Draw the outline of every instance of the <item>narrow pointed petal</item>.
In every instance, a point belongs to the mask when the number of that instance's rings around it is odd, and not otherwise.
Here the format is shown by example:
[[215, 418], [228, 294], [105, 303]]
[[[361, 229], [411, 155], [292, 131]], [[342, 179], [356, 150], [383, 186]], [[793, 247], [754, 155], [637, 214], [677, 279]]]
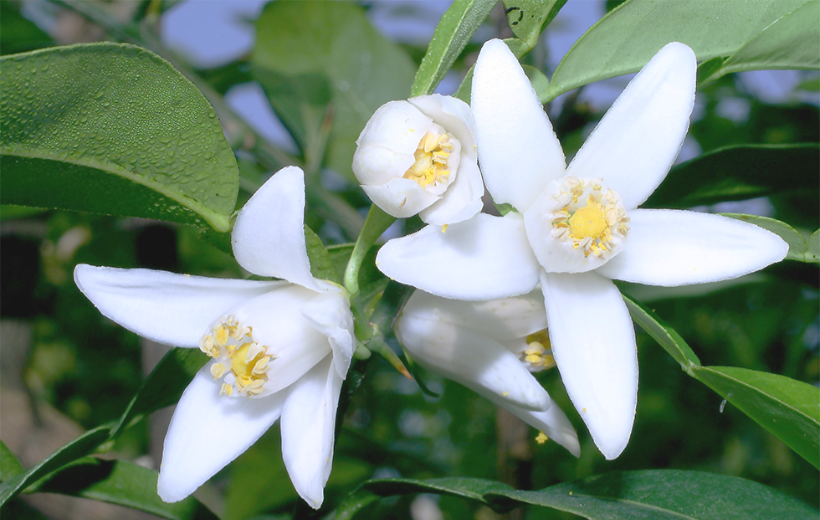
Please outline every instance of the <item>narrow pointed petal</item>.
[[242, 267], [253, 274], [281, 278], [317, 291], [314, 278], [311, 274], [304, 233], [305, 186], [303, 170], [291, 166], [278, 171], [255, 193], [238, 214], [232, 234], [232, 243], [235, 258]]
[[542, 273], [541, 280], [547, 310], [552, 351], [563, 381], [571, 400], [589, 429], [595, 443], [608, 460], [616, 459], [626, 446], [630, 437], [636, 409], [638, 381], [637, 352], [633, 324], [619, 291], [610, 280], [591, 272], [579, 274]]
[[682, 43], [670, 43], [660, 50], [629, 84], [602, 119], [577, 154], [567, 169], [567, 175], [585, 178], [601, 178], [604, 184], [619, 193], [626, 208], [631, 209], [643, 203], [664, 179], [678, 154], [689, 126], [689, 118], [694, 104], [697, 64], [693, 51]]
[[528, 208], [549, 182], [564, 176], [565, 158], [559, 142], [544, 110], [522, 68], [507, 46], [500, 40], [490, 40], [483, 46], [475, 66], [472, 88], [471, 102], [476, 124], [476, 138], [481, 169], [486, 186], [496, 203], [509, 203], [522, 212]]
[[631, 226], [627, 245], [621, 253], [596, 271], [605, 276], [615, 279], [651, 285], [672, 286], [721, 281], [751, 273], [784, 259], [788, 251], [788, 244], [778, 236], [760, 227], [723, 216], [689, 211], [671, 210], [650, 210], [638, 209], [630, 212]]
[[467, 152], [460, 164], [457, 178], [442, 195], [440, 199], [427, 208], [421, 211], [420, 218], [427, 224], [442, 226], [446, 224], [452, 224], [464, 221], [479, 213], [483, 207], [484, 187], [479, 169], [476, 163], [475, 154]]
[[297, 382], [291, 389], [283, 407], [281, 424], [283, 460], [296, 491], [313, 509], [318, 509], [323, 501], [323, 490], [330, 474], [332, 463], [336, 414], [342, 383], [342, 379], [332, 367], [330, 355]]
[[415, 361], [428, 370], [453, 380], [502, 405], [512, 405], [532, 410], [547, 410], [551, 401], [548, 394], [516, 356], [501, 344], [488, 337], [468, 329], [437, 320], [424, 319], [402, 314], [396, 326], [396, 336]]
[[333, 365], [339, 377], [345, 380], [355, 348], [355, 337], [353, 319], [348, 298], [343, 289], [326, 282], [328, 292], [316, 296], [301, 309], [303, 315], [314, 329], [326, 336], [333, 353]]
[[447, 323], [461, 327], [467, 328], [501, 343], [511, 342], [547, 328], [547, 318], [542, 294], [539, 289], [523, 295], [509, 298], [484, 301], [465, 301], [441, 298], [422, 291], [415, 291], [401, 312], [402, 316], [408, 316]]
[[407, 218], [416, 214], [438, 201], [441, 198], [426, 190], [413, 180], [397, 177], [380, 186], [366, 185], [361, 186], [372, 202], [392, 216], [398, 218]]
[[580, 457], [580, 446], [576, 431], [565, 414], [555, 402], [545, 411], [531, 411], [519, 407], [501, 404], [496, 402], [496, 404], [505, 408], [522, 420], [531, 426], [544, 432], [549, 438], [565, 448], [576, 457]]
[[233, 306], [282, 286], [286, 282], [249, 281], [200, 277], [146, 269], [121, 269], [80, 264], [75, 268], [74, 277], [78, 287], [103, 315], [141, 336], [166, 345], [193, 348], [198, 348], [200, 339], [209, 329], [212, 323]]
[[428, 226], [414, 234], [391, 240], [380, 249], [375, 264], [384, 274], [397, 281], [442, 297], [466, 300], [485, 300], [525, 294], [536, 287], [539, 267], [528, 242], [521, 216], [512, 212], [502, 218], [479, 214], [470, 220], [449, 226], [445, 232], [438, 226]]
[[331, 352], [331, 347], [327, 336], [316, 329], [313, 325], [302, 313], [302, 309], [311, 304], [317, 293], [297, 285], [288, 285], [245, 302], [229, 311], [242, 325], [251, 327], [253, 340], [266, 348], [267, 353], [272, 356], [267, 369], [268, 381], [259, 397], [280, 391], [295, 382]]
[[164, 502], [176, 502], [188, 496], [218, 471], [246, 450], [279, 418], [282, 408], [283, 396], [279, 394], [257, 399], [238, 397], [219, 396], [220, 384], [211, 377], [209, 364], [199, 371], [180, 399], [165, 437], [161, 468], [158, 483], [158, 493]]

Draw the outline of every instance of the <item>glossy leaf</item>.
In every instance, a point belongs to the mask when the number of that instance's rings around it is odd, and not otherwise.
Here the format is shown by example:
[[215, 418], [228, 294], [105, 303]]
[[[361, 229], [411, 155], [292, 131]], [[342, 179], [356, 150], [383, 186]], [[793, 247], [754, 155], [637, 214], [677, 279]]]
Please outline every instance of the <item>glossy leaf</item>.
[[820, 47], [817, 42], [820, 38], [820, 0], [812, 0], [801, 7], [777, 20], [769, 26], [737, 52], [724, 61], [720, 69], [708, 77], [710, 81], [726, 74], [751, 70], [776, 69], [820, 69]]
[[116, 426], [111, 433], [112, 437], [119, 435], [126, 428], [143, 416], [165, 407], [175, 404], [200, 368], [207, 362], [208, 358], [199, 349], [183, 348], [175, 347], [165, 355], [147, 377], [138, 391], [129, 404]]
[[[695, 158], [674, 167], [658, 188], [641, 207], [656, 208], [684, 208], [699, 205], [709, 205], [724, 201], [741, 200], [775, 194], [789, 194], [815, 190], [820, 180], [820, 145], [813, 143], [792, 145], [744, 145], [721, 148]], [[783, 174], [774, 175], [775, 171]]]
[[770, 231], [780, 236], [789, 245], [789, 249], [786, 259], [815, 263], [820, 263], [820, 254], [816, 251], [809, 251], [806, 239], [796, 230], [788, 224], [772, 218], [750, 215], [729, 213], [724, 215], [735, 219], [754, 224]]
[[101, 426], [85, 433], [57, 450], [37, 465], [22, 473], [18, 474], [0, 485], [0, 507], [4, 506], [8, 500], [19, 494], [22, 490], [46, 475], [70, 463], [91, 453], [109, 437], [110, 430], [109, 426]]
[[317, 75], [326, 77], [331, 87], [332, 101], [332, 126], [324, 163], [354, 181], [350, 167], [357, 137], [377, 107], [391, 100], [407, 98], [415, 67], [405, 52], [395, 44], [387, 40], [373, 28], [359, 6], [349, 2], [273, 2], [267, 5], [256, 24], [257, 42], [250, 59], [254, 71], [271, 71], [291, 78]]
[[421, 493], [445, 494], [473, 500], [486, 505], [498, 512], [504, 512], [525, 503], [572, 513], [591, 520], [654, 519], [744, 520], [749, 519], [800, 519], [813, 517], [818, 513], [807, 505], [774, 489], [742, 478], [695, 471], [661, 470], [608, 473], [573, 482], [567, 482], [536, 491], [517, 491], [502, 483], [477, 479], [459, 478], [424, 480], [400, 479], [379, 479], [365, 482], [341, 504], [336, 513], [336, 519], [349, 519], [366, 506], [385, 496]]
[[8, 480], [25, 471], [23, 467], [17, 458], [1, 440], [0, 442], [0, 480], [4, 481]]
[[685, 371], [690, 372], [692, 366], [700, 366], [700, 360], [680, 335], [652, 311], [637, 301], [628, 296], [622, 295], [633, 320], [664, 348], [681, 366]]
[[672, 41], [684, 42], [695, 51], [699, 61], [734, 55], [772, 23], [807, 3], [807, 0], [752, 0], [741, 2], [727, 2], [707, 0], [628, 0], [605, 16], [583, 35], [563, 58], [551, 79], [550, 99], [584, 84], [637, 71], [663, 46]]
[[311, 274], [315, 277], [321, 279], [329, 280], [337, 284], [341, 284], [341, 277], [334, 268], [327, 250], [319, 237], [305, 224], [305, 235], [307, 252], [310, 264]]
[[218, 231], [228, 232], [238, 190], [238, 171], [232, 150], [226, 141], [216, 115], [203, 95], [166, 61], [144, 49], [124, 44], [100, 43], [59, 47], [0, 58], [0, 84], [3, 94], [0, 116], [0, 154], [2, 158], [2, 203], [151, 218], [197, 225], [206, 222]]
[[217, 516], [192, 496], [179, 502], [171, 503], [163, 502], [157, 494], [157, 486], [158, 472], [126, 461], [106, 460], [87, 458], [66, 467], [37, 483], [32, 491], [62, 494], [106, 502], [139, 510], [170, 520], [218, 520]]
[[497, 3], [497, 0], [455, 0], [442, 17], [436, 28], [432, 39], [416, 75], [411, 91], [412, 96], [424, 95], [433, 93], [478, 28], [483, 22]]
[[816, 467], [820, 469], [820, 388], [779, 375], [733, 367], [693, 367], [693, 375], [722, 396]]

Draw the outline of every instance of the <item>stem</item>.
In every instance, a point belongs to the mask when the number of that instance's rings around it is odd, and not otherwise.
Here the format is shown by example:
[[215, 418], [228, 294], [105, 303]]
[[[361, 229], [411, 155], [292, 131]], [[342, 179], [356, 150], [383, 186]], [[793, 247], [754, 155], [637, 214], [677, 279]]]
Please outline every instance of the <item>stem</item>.
[[386, 213], [374, 204], [372, 204], [362, 230], [358, 237], [345, 271], [344, 280], [344, 286], [352, 297], [359, 293], [359, 287], [358, 283], [359, 273], [363, 260], [370, 249], [375, 242], [396, 219]]

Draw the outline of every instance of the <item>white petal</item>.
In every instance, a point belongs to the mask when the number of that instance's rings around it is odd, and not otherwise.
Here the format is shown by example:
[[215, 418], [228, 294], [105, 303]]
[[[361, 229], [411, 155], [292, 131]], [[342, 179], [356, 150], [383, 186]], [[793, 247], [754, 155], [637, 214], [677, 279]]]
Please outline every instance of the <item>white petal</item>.
[[380, 107], [371, 117], [357, 140], [358, 147], [367, 146], [383, 146], [398, 152], [413, 154], [422, 138], [426, 134], [433, 122], [431, 118], [420, 111], [406, 100], [388, 102]]
[[755, 225], [718, 215], [676, 210], [650, 210], [638, 209], [630, 212], [630, 223], [629, 242], [621, 253], [595, 272], [611, 278], [651, 285], [672, 286], [719, 281], [738, 277], [761, 269], [784, 258], [788, 251], [788, 245], [779, 236]]
[[509, 298], [475, 302], [441, 298], [422, 291], [415, 291], [401, 312], [402, 316], [434, 320], [455, 325], [469, 329], [502, 343], [524, 338], [531, 334], [547, 328], [547, 319], [541, 290], [536, 290], [523, 295]]
[[301, 169], [291, 166], [278, 171], [255, 193], [238, 214], [232, 234], [234, 256], [240, 265], [252, 274], [281, 278], [316, 291], [315, 281], [310, 271], [310, 265], [306, 250], [304, 227], [305, 192], [304, 175]]
[[267, 375], [269, 379], [260, 396], [269, 395], [290, 385], [328, 355], [332, 350], [327, 336], [315, 328], [302, 314], [302, 309], [309, 306], [317, 294], [300, 286], [290, 284], [286, 286], [257, 297], [229, 310], [242, 325], [251, 327], [254, 341], [266, 347], [272, 358], [269, 363]]
[[610, 280], [591, 272], [580, 274], [543, 273], [541, 279], [547, 311], [552, 350], [565, 387], [574, 405], [585, 422], [597, 446], [608, 460], [616, 459], [626, 446], [630, 437], [636, 409], [638, 380], [637, 352], [633, 325], [620, 293]]
[[343, 379], [332, 369], [329, 355], [295, 384], [290, 391], [283, 408], [281, 426], [283, 459], [289, 475], [297, 492], [311, 507], [318, 509], [323, 501], [323, 489], [329, 477], [332, 465], [336, 413]]
[[522, 212], [526, 210], [549, 182], [564, 175], [565, 161], [563, 152], [547, 116], [530, 83], [515, 57], [501, 40], [490, 40], [483, 46], [475, 66], [472, 88], [471, 104], [476, 122], [476, 138], [481, 169], [487, 188], [497, 203], [509, 203]]
[[498, 403], [510, 404], [533, 410], [547, 410], [551, 401], [548, 394], [516, 356], [495, 340], [466, 328], [435, 320], [424, 319], [402, 314], [396, 325], [396, 336], [415, 361], [427, 369], [457, 382]]
[[538, 265], [527, 240], [521, 216], [513, 212], [502, 218], [479, 214], [467, 221], [451, 225], [444, 233], [438, 226], [428, 226], [414, 234], [391, 240], [381, 248], [376, 260], [377, 267], [390, 278], [440, 296], [465, 300], [484, 300], [519, 295], [531, 291], [538, 283]]
[[439, 197], [426, 190], [413, 180], [400, 177], [393, 179], [381, 186], [361, 186], [373, 203], [390, 215], [397, 218], [407, 218], [417, 214], [437, 201]]
[[76, 266], [74, 274], [75, 283], [87, 298], [108, 318], [145, 338], [168, 345], [192, 348], [198, 348], [200, 339], [209, 329], [212, 323], [233, 306], [277, 288], [284, 286], [286, 282], [253, 281], [211, 278], [176, 274], [168, 272], [144, 269], [121, 269], [80, 264]]
[[567, 174], [584, 178], [602, 178], [604, 183], [620, 194], [626, 209], [632, 209], [644, 202], [665, 177], [677, 156], [687, 131], [694, 100], [697, 64], [693, 51], [682, 43], [670, 43], [660, 50], [629, 84], [602, 119], [577, 154], [567, 169]]
[[330, 290], [325, 294], [317, 295], [301, 309], [303, 315], [314, 329], [322, 333], [327, 337], [333, 353], [333, 363], [339, 377], [345, 380], [355, 348], [355, 337], [353, 319], [348, 298], [343, 289], [337, 287], [336, 290]]
[[461, 144], [464, 150], [475, 151], [475, 124], [472, 112], [469, 105], [457, 98], [438, 94], [415, 97], [408, 101], [455, 137]]
[[414, 154], [415, 148], [411, 152], [402, 153], [383, 146], [360, 145], [355, 153], [352, 168], [356, 175], [357, 180], [364, 186], [381, 186], [395, 178], [401, 178], [416, 161]]
[[552, 440], [565, 448], [576, 457], [580, 457], [580, 446], [576, 431], [564, 413], [557, 404], [553, 403], [546, 411], [532, 411], [513, 406], [495, 403], [505, 408], [531, 426], [540, 430]]
[[442, 195], [440, 199], [427, 208], [421, 211], [420, 217], [425, 223], [439, 226], [461, 222], [470, 218], [480, 212], [483, 206], [482, 198], [484, 193], [484, 187], [479, 169], [476, 163], [475, 153], [464, 155], [459, 165], [458, 174], [453, 182]]
[[208, 364], [200, 370], [185, 391], [177, 406], [165, 438], [162, 461], [158, 483], [158, 493], [164, 502], [174, 502], [184, 499], [218, 471], [250, 447], [280, 416], [284, 396], [279, 394], [257, 399], [223, 396], [219, 395], [221, 383], [214, 380], [210, 373]]

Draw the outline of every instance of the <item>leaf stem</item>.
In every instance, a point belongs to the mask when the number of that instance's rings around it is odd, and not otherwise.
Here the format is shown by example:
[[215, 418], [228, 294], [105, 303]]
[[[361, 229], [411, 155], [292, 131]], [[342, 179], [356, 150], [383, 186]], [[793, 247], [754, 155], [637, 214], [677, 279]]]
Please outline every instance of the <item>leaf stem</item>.
[[345, 270], [344, 279], [344, 286], [352, 297], [359, 293], [358, 277], [362, 263], [366, 255], [375, 242], [396, 219], [386, 213], [373, 203], [369, 211], [362, 230], [358, 237]]

